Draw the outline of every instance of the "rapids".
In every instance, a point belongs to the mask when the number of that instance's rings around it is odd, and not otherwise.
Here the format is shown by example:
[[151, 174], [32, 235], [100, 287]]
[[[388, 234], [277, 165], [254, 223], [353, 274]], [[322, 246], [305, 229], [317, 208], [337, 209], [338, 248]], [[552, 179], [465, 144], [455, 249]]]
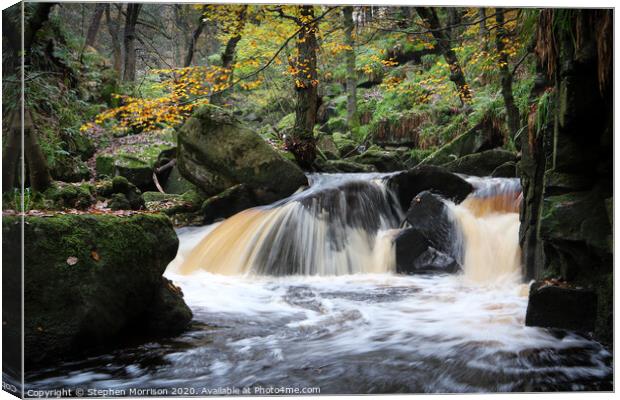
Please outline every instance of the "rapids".
[[448, 204], [458, 226], [463, 230], [464, 272], [456, 275], [395, 275], [391, 239], [404, 214], [381, 181], [384, 175], [312, 175], [312, 187], [276, 204], [246, 211], [211, 226], [179, 229], [180, 246], [177, 258], [169, 265], [166, 276], [182, 288], [195, 317], [191, 329], [176, 338], [135, 345], [27, 374], [27, 388], [81, 387], [86, 388], [184, 388], [184, 395], [205, 394], [204, 389], [247, 388], [253, 394], [266, 387], [319, 388], [321, 393], [422, 393], [612, 390], [612, 355], [598, 343], [571, 332], [525, 327], [524, 322], [528, 290], [519, 277], [518, 215], [519, 181], [469, 178], [476, 191], [460, 205]]

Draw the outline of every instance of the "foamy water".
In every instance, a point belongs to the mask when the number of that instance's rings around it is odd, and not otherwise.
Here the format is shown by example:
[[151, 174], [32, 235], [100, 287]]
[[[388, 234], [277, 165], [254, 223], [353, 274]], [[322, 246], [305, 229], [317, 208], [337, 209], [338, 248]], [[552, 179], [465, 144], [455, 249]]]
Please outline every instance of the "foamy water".
[[[571, 332], [525, 327], [527, 288], [519, 279], [518, 217], [514, 209], [514, 185], [508, 181], [497, 181], [507, 189], [490, 204], [473, 197], [459, 206], [448, 204], [452, 216], [464, 232], [464, 272], [455, 275], [409, 276], [393, 274], [391, 238], [395, 231], [379, 219], [371, 228], [378, 229], [371, 240], [353, 241], [355, 249], [366, 251], [348, 256], [368, 263], [355, 274], [336, 268], [305, 275], [268, 276], [244, 267], [229, 243], [215, 259], [227, 274], [214, 273], [209, 254], [218, 249], [208, 237], [220, 234], [227, 225], [234, 231], [240, 227], [226, 222], [199, 228], [179, 229], [180, 247], [177, 257], [169, 266], [165, 275], [181, 287], [194, 316], [192, 327], [179, 337], [134, 346], [31, 373], [26, 380], [32, 388], [75, 386], [98, 388], [194, 388], [199, 395], [201, 389], [276, 387], [318, 387], [322, 393], [402, 393], [612, 390], [612, 355], [600, 344]], [[486, 181], [473, 182], [481, 196], [489, 188]], [[210, 242], [210, 250], [196, 257], [195, 250]], [[309, 224], [320, 233], [322, 221]], [[244, 255], [252, 252], [251, 246], [244, 241]], [[321, 184], [343, 183], [328, 179]], [[313, 247], [322, 255], [321, 246]], [[330, 265], [327, 257], [321, 264]], [[226, 260], [234, 261], [229, 269]]]

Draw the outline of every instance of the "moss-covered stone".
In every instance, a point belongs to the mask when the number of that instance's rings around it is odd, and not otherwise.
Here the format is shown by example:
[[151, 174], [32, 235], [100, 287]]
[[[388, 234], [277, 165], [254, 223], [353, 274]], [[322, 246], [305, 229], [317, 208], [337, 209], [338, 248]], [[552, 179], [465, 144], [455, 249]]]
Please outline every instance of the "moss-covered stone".
[[75, 184], [59, 182], [55, 182], [55, 184], [42, 193], [31, 206], [31, 208], [52, 209], [50, 210], [71, 209], [86, 209], [95, 203], [94, 190], [90, 184], [85, 183], [81, 184]]
[[377, 168], [373, 165], [369, 165], [358, 163], [348, 160], [325, 160], [317, 158], [315, 161], [316, 166], [319, 171], [329, 173], [342, 173], [363, 172], [367, 173], [372, 172], [377, 172]]
[[259, 205], [252, 191], [245, 184], [239, 184], [215, 196], [210, 197], [202, 203], [201, 211], [204, 216], [204, 223], [209, 224], [219, 219], [226, 218], [246, 209]]
[[353, 155], [358, 145], [351, 137], [350, 134], [344, 134], [340, 132], [336, 132], [331, 135], [340, 153], [340, 155], [344, 157]]
[[491, 176], [494, 170], [501, 165], [510, 162], [516, 162], [516, 157], [514, 153], [500, 149], [495, 149], [467, 155], [448, 163], [444, 164], [443, 167], [452, 172], [477, 176]]
[[215, 195], [237, 184], [245, 184], [252, 190], [261, 202], [272, 202], [294, 193], [299, 187], [307, 184], [307, 180], [302, 170], [294, 163], [284, 158], [257, 134], [249, 130], [230, 114], [213, 107], [202, 107], [189, 118], [179, 132], [178, 164], [179, 170], [183, 176], [198, 187], [207, 195]]
[[317, 147], [324, 156], [328, 159], [336, 159], [340, 158], [340, 152], [336, 144], [331, 135], [323, 134], [317, 140]]
[[362, 164], [371, 165], [381, 172], [388, 172], [405, 170], [407, 168], [404, 164], [394, 152], [387, 151], [375, 148], [371, 148], [361, 154], [350, 158], [351, 161]]
[[[183, 330], [191, 318], [191, 312], [183, 303], [181, 296], [177, 292], [176, 299], [162, 299], [162, 287], [169, 284], [161, 278], [166, 266], [176, 255], [178, 240], [170, 222], [166, 216], [137, 214], [129, 217], [86, 215], [58, 215], [50, 217], [26, 217], [24, 227], [25, 248], [24, 257], [24, 284], [25, 312], [24, 331], [26, 370], [39, 363], [48, 362], [61, 357], [69, 357], [105, 344], [122, 342], [125, 332], [154, 336]], [[3, 217], [3, 248], [4, 266], [16, 275], [20, 274], [21, 256], [19, 248], [21, 225], [18, 217]], [[171, 314], [170, 307], [157, 306], [173, 301], [177, 310]], [[181, 319], [179, 309], [183, 310]]]
[[163, 188], [166, 193], [177, 194], [182, 194], [190, 190], [197, 190], [197, 187], [186, 179], [181, 175], [177, 166], [174, 166], [171, 171], [163, 187]]

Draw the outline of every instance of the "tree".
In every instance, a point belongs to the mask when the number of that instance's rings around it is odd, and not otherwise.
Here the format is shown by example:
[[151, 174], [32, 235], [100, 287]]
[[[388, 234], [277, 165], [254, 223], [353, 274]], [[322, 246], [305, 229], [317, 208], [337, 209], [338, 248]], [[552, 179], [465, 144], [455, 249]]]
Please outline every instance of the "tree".
[[354, 24], [353, 17], [353, 7], [349, 6], [345, 6], [343, 9], [345, 44], [348, 48], [345, 50], [346, 70], [347, 70], [346, 77], [347, 107], [347, 125], [350, 129], [358, 124], [357, 117], [357, 78], [355, 52], [355, 41], [353, 37]]
[[127, 5], [125, 18], [124, 37], [124, 50], [123, 81], [134, 81], [136, 73], [136, 51], [135, 47], [136, 33], [136, 26], [142, 5], [141, 3], [131, 3]]
[[189, 39], [188, 38], [187, 50], [183, 65], [185, 67], [189, 67], [192, 63], [197, 42], [203, 31], [206, 24], [206, 19], [201, 12], [197, 24]]
[[94, 45], [99, 29], [101, 19], [105, 9], [107, 8], [108, 4], [104, 3], [97, 3], [96, 7], [92, 16], [90, 24], [88, 29], [86, 38], [85, 43], [85, 47], [92, 46]]
[[108, 29], [109, 34], [111, 38], [111, 42], [113, 62], [113, 67], [117, 74], [117, 77], [121, 78], [122, 68], [122, 52], [121, 43], [119, 38], [120, 32], [120, 21], [122, 14], [122, 5], [116, 5], [118, 9], [118, 14], [116, 19], [113, 19], [110, 14], [110, 4], [106, 4], [105, 11], [106, 22]]
[[299, 17], [296, 21], [300, 27], [296, 43], [297, 57], [294, 63], [294, 73], [296, 97], [294, 132], [288, 140], [287, 146], [293, 154], [301, 167], [305, 168], [311, 168], [316, 156], [316, 142], [314, 136], [314, 126], [316, 122], [318, 103], [317, 55], [318, 45], [316, 36], [318, 28], [318, 24], [315, 19], [313, 6], [299, 6]]
[[471, 92], [469, 86], [466, 81], [464, 74], [457, 57], [452, 47], [450, 36], [446, 34], [446, 30], [441, 25], [438, 17], [434, 8], [424, 7], [416, 7], [417, 13], [424, 22], [435, 40], [439, 48], [450, 68], [450, 80], [457, 86], [458, 94], [462, 104], [468, 103], [471, 99]]
[[508, 61], [509, 55], [506, 45], [510, 40], [505, 24], [504, 11], [502, 8], [496, 8], [495, 15], [497, 26], [495, 39], [496, 47], [499, 57], [499, 68], [501, 80], [501, 90], [505, 105], [507, 114], [507, 121], [511, 137], [514, 137], [520, 128], [520, 119], [519, 110], [515, 103], [512, 87], [513, 75], [509, 69], [509, 65]]

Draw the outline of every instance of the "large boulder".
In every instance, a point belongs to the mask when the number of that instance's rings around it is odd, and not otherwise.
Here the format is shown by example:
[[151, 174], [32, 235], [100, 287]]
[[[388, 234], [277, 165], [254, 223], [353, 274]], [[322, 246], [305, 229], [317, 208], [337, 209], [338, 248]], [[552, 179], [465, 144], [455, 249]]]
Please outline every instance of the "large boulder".
[[414, 196], [423, 191], [429, 190], [455, 202], [458, 203], [465, 199], [473, 189], [472, 185], [457, 175], [447, 171], [443, 168], [434, 166], [422, 165], [413, 168], [403, 172], [395, 174], [387, 178], [387, 185], [396, 195], [402, 208], [405, 209], [409, 206]]
[[564, 287], [543, 282], [538, 282], [531, 285], [525, 321], [527, 326], [534, 326], [574, 330], [584, 332], [590, 332], [594, 331], [597, 312], [597, 294], [592, 290]]
[[186, 122], [180, 130], [178, 136], [178, 167], [182, 175], [209, 196], [218, 194], [229, 188], [239, 184], [245, 184], [253, 192], [259, 203], [263, 204], [272, 202], [291, 195], [301, 186], [307, 185], [307, 180], [302, 170], [294, 163], [284, 158], [257, 134], [246, 128], [231, 114], [212, 107], [204, 106], [197, 111]]
[[491, 176], [498, 167], [506, 163], [513, 163], [513, 178], [514, 176], [514, 167], [516, 160], [516, 155], [512, 152], [500, 149], [494, 149], [467, 155], [443, 165], [443, 167], [452, 172], [468, 175], [479, 176]]
[[[161, 276], [176, 254], [178, 239], [167, 216], [138, 214], [125, 217], [83, 214], [42, 217], [27, 216], [23, 225], [25, 249], [24, 256], [24, 332], [26, 369], [40, 363], [45, 363], [84, 351], [91, 351], [108, 344], [120, 344], [127, 333], [154, 337], [177, 333], [185, 329], [192, 317], [192, 313], [183, 301], [181, 291]], [[3, 218], [3, 251], [5, 272], [16, 276], [21, 274], [20, 234], [22, 227], [19, 217]], [[22, 291], [19, 286], [5, 287], [5, 291]], [[12, 329], [18, 321], [11, 320], [7, 322]]]

